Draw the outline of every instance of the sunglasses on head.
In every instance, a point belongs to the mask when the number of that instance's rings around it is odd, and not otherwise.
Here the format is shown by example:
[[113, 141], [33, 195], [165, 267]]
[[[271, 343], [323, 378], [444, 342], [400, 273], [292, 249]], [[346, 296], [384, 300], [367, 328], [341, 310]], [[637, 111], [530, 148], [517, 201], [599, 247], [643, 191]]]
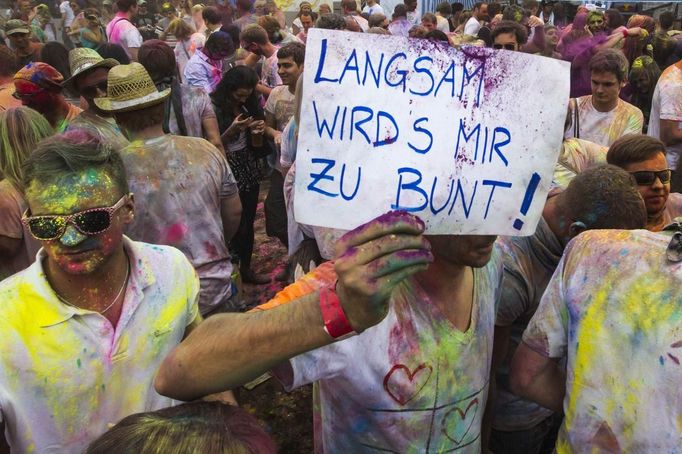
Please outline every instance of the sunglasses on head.
[[104, 80], [96, 84], [89, 86], [79, 87], [80, 94], [86, 98], [94, 98], [98, 94], [98, 90], [104, 93], [107, 93], [107, 80]]
[[60, 238], [64, 233], [69, 222], [81, 233], [87, 235], [95, 235], [103, 232], [109, 229], [111, 225], [111, 219], [114, 212], [123, 206], [128, 196], [124, 195], [111, 207], [94, 208], [67, 215], [52, 215], [28, 216], [28, 209], [22, 218], [22, 222], [29, 230], [32, 236], [39, 240], [46, 241]]
[[654, 184], [657, 177], [662, 184], [666, 184], [670, 182], [672, 173], [671, 169], [666, 169], [659, 171], [640, 171], [630, 172], [635, 179], [638, 185], [647, 186]]
[[493, 48], [498, 50], [502, 49], [509, 50], [516, 50], [516, 46], [513, 44], [503, 44], [505, 45], [499, 44], [493, 44]]

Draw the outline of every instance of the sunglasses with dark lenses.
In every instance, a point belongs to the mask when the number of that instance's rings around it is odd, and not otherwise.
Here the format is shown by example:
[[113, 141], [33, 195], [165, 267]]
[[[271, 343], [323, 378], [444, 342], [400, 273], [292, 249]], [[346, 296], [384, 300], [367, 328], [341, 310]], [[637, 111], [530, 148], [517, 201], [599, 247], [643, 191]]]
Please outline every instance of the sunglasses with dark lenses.
[[672, 173], [671, 169], [667, 169], [659, 171], [640, 171], [630, 172], [635, 179], [638, 185], [646, 186], [653, 185], [657, 177], [660, 180], [662, 184], [666, 184], [670, 182]]
[[516, 46], [513, 44], [503, 44], [505, 45], [499, 44], [493, 44], [493, 48], [498, 50], [502, 49], [511, 50], [513, 51], [516, 50]]
[[97, 84], [89, 86], [79, 87], [80, 94], [86, 98], [94, 98], [98, 94], [98, 90], [104, 93], [107, 93], [107, 80], [103, 80]]
[[69, 223], [73, 224], [76, 229], [81, 233], [87, 235], [93, 235], [101, 233], [109, 229], [111, 225], [111, 219], [114, 212], [123, 206], [127, 199], [127, 195], [120, 198], [116, 204], [110, 207], [95, 208], [86, 210], [68, 215], [56, 215], [28, 216], [28, 209], [22, 218], [22, 222], [29, 230], [32, 236], [39, 240], [45, 241], [57, 239], [63, 235]]

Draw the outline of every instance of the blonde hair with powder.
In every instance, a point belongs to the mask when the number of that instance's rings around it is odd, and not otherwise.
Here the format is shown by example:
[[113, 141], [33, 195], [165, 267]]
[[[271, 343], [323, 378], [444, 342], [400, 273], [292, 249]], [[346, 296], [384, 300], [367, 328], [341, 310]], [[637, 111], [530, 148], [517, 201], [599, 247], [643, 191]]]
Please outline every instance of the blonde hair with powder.
[[54, 134], [54, 130], [46, 119], [38, 112], [27, 107], [15, 107], [0, 113], [0, 160], [0, 175], [11, 183], [18, 189], [23, 176], [22, 165], [41, 140]]

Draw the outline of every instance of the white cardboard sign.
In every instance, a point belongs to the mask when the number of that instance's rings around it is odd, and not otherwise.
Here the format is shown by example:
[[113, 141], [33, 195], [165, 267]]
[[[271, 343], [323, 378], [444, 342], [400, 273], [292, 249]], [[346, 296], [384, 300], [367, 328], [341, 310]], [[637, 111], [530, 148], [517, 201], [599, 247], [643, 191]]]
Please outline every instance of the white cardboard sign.
[[481, 234], [532, 235], [542, 211], [560, 148], [569, 96], [569, 63], [517, 52], [465, 47], [460, 50], [430, 41], [389, 36], [311, 29], [307, 39], [303, 99], [296, 160], [295, 216], [298, 223], [349, 230], [391, 209], [407, 210], [423, 219], [430, 234]]

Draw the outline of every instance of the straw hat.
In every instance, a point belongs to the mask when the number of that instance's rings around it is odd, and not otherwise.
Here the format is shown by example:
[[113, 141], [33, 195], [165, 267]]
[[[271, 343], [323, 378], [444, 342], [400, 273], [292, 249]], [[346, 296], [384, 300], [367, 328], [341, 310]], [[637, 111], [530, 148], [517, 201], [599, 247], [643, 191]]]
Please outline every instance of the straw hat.
[[80, 48], [75, 48], [69, 52], [69, 64], [71, 72], [71, 77], [63, 82], [66, 84], [72, 82], [74, 78], [86, 71], [100, 67], [109, 68], [119, 65], [118, 61], [112, 58], [103, 59], [96, 50], [89, 48], [82, 47]]
[[159, 92], [145, 68], [139, 63], [134, 62], [128, 65], [118, 65], [113, 67], [108, 74], [107, 97], [93, 99], [96, 105], [100, 109], [107, 112], [124, 112], [138, 110], [163, 102], [171, 92], [169, 88]]

